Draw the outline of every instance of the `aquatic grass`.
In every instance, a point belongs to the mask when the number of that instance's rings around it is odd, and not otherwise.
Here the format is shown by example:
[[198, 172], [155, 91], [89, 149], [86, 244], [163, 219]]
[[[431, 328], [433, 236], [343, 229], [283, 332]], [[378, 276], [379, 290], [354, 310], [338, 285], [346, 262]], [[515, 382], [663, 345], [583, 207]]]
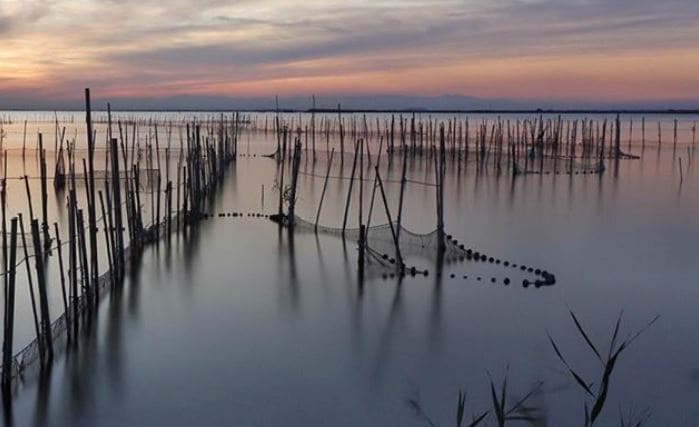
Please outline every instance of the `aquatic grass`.
[[[464, 412], [465, 408], [466, 393], [460, 390], [458, 396], [457, 412], [456, 423], [457, 427], [462, 427], [463, 425]], [[488, 415], [488, 411], [486, 411], [477, 416], [472, 414], [472, 421], [466, 427], [475, 427], [485, 420]]]
[[[459, 390], [457, 399], [456, 420], [456, 427], [478, 427], [488, 416], [490, 411], [485, 411], [479, 414], [472, 414], [469, 424], [464, 425], [464, 421], [466, 405], [466, 400], [467, 394], [461, 390]], [[435, 423], [425, 411], [418, 395], [407, 400], [407, 404], [412, 410], [416, 417], [420, 419], [431, 427], [438, 427]]]
[[620, 427], [640, 427], [646, 424], [649, 420], [651, 416], [650, 409], [646, 408], [646, 409], [637, 412], [630, 410], [625, 415], [621, 409], [619, 411], [620, 423]]
[[[489, 415], [494, 414], [498, 427], [504, 427], [509, 421], [523, 421], [534, 425], [545, 424], [545, 415], [541, 408], [527, 404], [531, 398], [541, 393], [543, 385], [542, 381], [537, 382], [522, 398], [514, 399], [508, 396], [508, 369], [501, 384], [498, 388], [489, 372], [487, 372], [489, 379], [492, 402], [492, 409], [477, 413], [472, 413], [470, 422], [464, 425], [466, 410], [466, 393], [459, 389], [457, 398], [456, 417], [456, 427], [476, 427], [485, 422]], [[437, 427], [437, 425], [425, 411], [418, 395], [407, 400], [407, 404], [412, 410], [416, 417], [431, 427]], [[511, 401], [515, 402], [508, 407], [506, 402]]]
[[508, 393], [507, 391], [509, 367], [500, 386], [499, 398], [496, 389], [496, 385], [489, 372], [488, 374], [489, 378], [493, 410], [492, 411], [495, 415], [498, 427], [504, 427], [508, 421], [525, 421], [534, 424], [540, 422], [545, 418], [541, 408], [533, 406], [528, 406], [527, 403], [532, 397], [539, 394], [542, 390], [543, 382], [539, 381], [520, 399], [515, 401], [511, 407], [507, 410]]
[[[586, 399], [584, 406], [585, 426], [590, 427], [597, 421], [605, 406], [610, 388], [611, 378], [620, 356], [635, 340], [658, 320], [659, 316], [655, 317], [642, 328], [635, 333], [629, 334], [627, 338], [618, 343], [623, 311], [619, 314], [611, 338], [606, 358], [602, 358], [600, 351], [595, 346], [579, 320], [572, 310], [568, 310], [579, 333], [590, 349], [603, 366], [601, 377], [598, 381], [599, 385], [596, 392], [593, 391], [594, 382], [586, 381], [583, 376], [573, 369], [551, 335], [547, 333], [550, 342], [557, 356], [569, 372], [575, 381], [592, 400], [591, 405]], [[639, 424], [624, 424], [622, 419], [622, 426]]]

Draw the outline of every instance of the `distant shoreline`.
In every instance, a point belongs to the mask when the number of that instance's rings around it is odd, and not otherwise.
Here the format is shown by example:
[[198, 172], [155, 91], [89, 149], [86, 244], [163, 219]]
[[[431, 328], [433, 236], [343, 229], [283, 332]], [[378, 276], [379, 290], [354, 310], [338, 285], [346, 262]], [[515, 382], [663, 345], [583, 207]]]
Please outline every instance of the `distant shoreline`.
[[[111, 112], [126, 112], [137, 113], [141, 112], [186, 113], [200, 112], [205, 113], [232, 113], [236, 112], [247, 113], [308, 113], [335, 114], [339, 112], [350, 114], [366, 113], [375, 114], [499, 114], [505, 115], [520, 114], [559, 114], [563, 115], [578, 114], [628, 114], [638, 115], [642, 114], [655, 115], [699, 115], [699, 109], [368, 109], [352, 108], [339, 110], [322, 108], [312, 109], [266, 108], [223, 109], [219, 108], [185, 108], [153, 108], [149, 109], [139, 108], [113, 108]], [[85, 110], [78, 108], [52, 109], [11, 108], [0, 109], [5, 112], [34, 112], [38, 111], [57, 112], [81, 112]], [[93, 109], [92, 112], [107, 112], [106, 109]]]

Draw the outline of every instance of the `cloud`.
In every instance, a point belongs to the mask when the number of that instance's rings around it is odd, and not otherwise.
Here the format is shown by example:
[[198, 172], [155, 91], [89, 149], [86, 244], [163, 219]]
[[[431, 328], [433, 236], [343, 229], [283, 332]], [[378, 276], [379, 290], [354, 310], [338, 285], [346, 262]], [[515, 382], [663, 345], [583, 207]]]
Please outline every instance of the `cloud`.
[[12, 31], [20, 31], [34, 24], [49, 13], [50, 5], [47, 0], [30, 0], [26, 1], [10, 0], [4, 0], [0, 5], [0, 34], [6, 34]]
[[[556, 60], [580, 63], [580, 58], [614, 58], [658, 52], [677, 52], [662, 71], [670, 77], [685, 55], [699, 52], [696, 42], [699, 38], [699, 8], [694, 0], [469, 0], [309, 0], [294, 2], [286, 0], [60, 0], [3, 0], [0, 4], [0, 33], [6, 41], [0, 56], [0, 77], [19, 77], [23, 70], [31, 70], [32, 87], [53, 86], [68, 91], [87, 84], [97, 84], [116, 93], [121, 89], [142, 86], [206, 88], [225, 83], [291, 79], [338, 78], [376, 75], [392, 71], [436, 73], [440, 67], [466, 70], [464, 64], [476, 65], [505, 60], [516, 68]], [[453, 92], [462, 91], [477, 72], [472, 65], [462, 79], [451, 78]], [[493, 79], [491, 85], [503, 85], [503, 78]], [[699, 98], [699, 87], [692, 92]]]

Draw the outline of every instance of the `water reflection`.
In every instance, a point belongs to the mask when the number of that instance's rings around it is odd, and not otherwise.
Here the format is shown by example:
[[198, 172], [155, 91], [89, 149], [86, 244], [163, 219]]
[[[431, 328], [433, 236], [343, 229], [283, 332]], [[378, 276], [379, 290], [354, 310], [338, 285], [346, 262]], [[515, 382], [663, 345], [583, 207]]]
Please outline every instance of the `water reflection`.
[[393, 346], [392, 342], [396, 334], [397, 324], [401, 319], [403, 315], [403, 305], [402, 301], [403, 285], [403, 276], [399, 275], [396, 279], [395, 288], [393, 297], [385, 324], [381, 332], [379, 339], [379, 344], [372, 372], [372, 376], [375, 382], [380, 383], [383, 377], [383, 373], [386, 371], [386, 367], [390, 365], [391, 354]]
[[[385, 280], [358, 271], [357, 241], [290, 233], [269, 223], [253, 223], [253, 219], [208, 219], [163, 242], [165, 247], [137, 256], [128, 280], [110, 294], [108, 303], [85, 331], [79, 345], [38, 382], [31, 417], [35, 425], [68, 424], [60, 421], [98, 420], [96, 401], [107, 396], [115, 397], [114, 407], [127, 412], [140, 410], [126, 396], [140, 393], [131, 377], [146, 373], [129, 356], [142, 350], [169, 361], [159, 372], [172, 377], [156, 387], [161, 392], [171, 391], [184, 373], [200, 382], [194, 388], [216, 390], [210, 395], [195, 395], [183, 387], [180, 393], [211, 412], [225, 412], [216, 396], [232, 394], [246, 403], [234, 410], [251, 425], [288, 418], [287, 426], [312, 424], [282, 405], [289, 401], [308, 412], [317, 412], [336, 425], [393, 425], [391, 402], [400, 398], [406, 378], [417, 381], [431, 395], [476, 382], [469, 371], [517, 357], [521, 370], [544, 377], [550, 375], [549, 351], [541, 349], [545, 329], [556, 329], [561, 307], [568, 301], [601, 318], [629, 302], [629, 295], [649, 295], [632, 299], [667, 312], [689, 313], [692, 290], [677, 285], [693, 271], [682, 252], [690, 247], [697, 233], [685, 212], [697, 212], [692, 179], [686, 178], [682, 205], [667, 206], [667, 187], [674, 201], [677, 181], [655, 176], [652, 159], [611, 164], [611, 172], [602, 176], [528, 176], [511, 180], [485, 171], [448, 177], [449, 205], [447, 228], [467, 244], [533, 265], [540, 262], [560, 273], [561, 285], [535, 294], [516, 286], [483, 286], [472, 279], [492, 267], [484, 263], [469, 265], [471, 281], [451, 279], [452, 266], [441, 256], [436, 259], [428, 277]], [[227, 178], [210, 210], [240, 211], [259, 204], [260, 183], [272, 188], [267, 172], [274, 170], [273, 160], [250, 158], [237, 166], [263, 170], [248, 177], [240, 170]], [[132, 337], [154, 310], [175, 328], [183, 327], [180, 316], [188, 317], [180, 337], [182, 344], [163, 349], [143, 344]], [[432, 229], [434, 222], [434, 193], [423, 185], [411, 189], [408, 211], [410, 226]], [[313, 179], [303, 180], [300, 214], [313, 217], [318, 186]], [[178, 282], [190, 292], [182, 299], [172, 286], [161, 290], [163, 302], [156, 303], [151, 281], [140, 281], [145, 274], [160, 283]], [[410, 160], [411, 179], [429, 181], [434, 172], [430, 160]], [[328, 223], [341, 210], [347, 183], [335, 179], [336, 197], [328, 204]], [[687, 339], [692, 333], [683, 322], [675, 322], [667, 337]], [[638, 398], [633, 379], [622, 373], [619, 388]], [[668, 366], [651, 355], [656, 349], [642, 348], [651, 361], [638, 361], [639, 367]], [[163, 420], [168, 409], [144, 393], [143, 398]], [[698, 353], [690, 343], [685, 356], [662, 354], [679, 364]], [[157, 323], [147, 325], [148, 333], [168, 335], [168, 329]], [[567, 419], [557, 411], [558, 397], [551, 395], [554, 420]], [[309, 171], [322, 170], [322, 155], [317, 162], [304, 165]], [[235, 376], [236, 385], [205, 378]], [[661, 384], [678, 392], [683, 385], [664, 379]], [[650, 283], [661, 280], [672, 288], [659, 291]], [[450, 404], [431, 403], [437, 410], [452, 411]], [[672, 165], [659, 157], [661, 171], [671, 171]], [[72, 402], [64, 412], [61, 396], [71, 396]], [[5, 425], [12, 425], [12, 408], [5, 411]], [[219, 273], [230, 282], [237, 286], [219, 286]], [[293, 312], [293, 319], [273, 316], [275, 312]], [[150, 257], [164, 261], [164, 274], [158, 274], [161, 262], [149, 263]], [[373, 414], [370, 422], [350, 412]], [[286, 395], [282, 398], [269, 391], [282, 387]], [[208, 328], [195, 328], [196, 321], [207, 321]], [[296, 378], [294, 371], [305, 371], [305, 379]], [[270, 411], [267, 419], [250, 415]], [[190, 338], [190, 328], [203, 336]], [[670, 301], [672, 293], [686, 298]], [[452, 379], [456, 370], [464, 378]], [[665, 247], [675, 258], [662, 254]], [[388, 197], [392, 209], [397, 201]]]

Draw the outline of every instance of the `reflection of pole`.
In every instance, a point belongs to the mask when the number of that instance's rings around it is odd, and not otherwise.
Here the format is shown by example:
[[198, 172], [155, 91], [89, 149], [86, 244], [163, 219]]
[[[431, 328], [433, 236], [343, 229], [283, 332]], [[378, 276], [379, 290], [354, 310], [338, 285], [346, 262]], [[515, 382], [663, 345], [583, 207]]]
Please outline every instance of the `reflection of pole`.
[[396, 253], [397, 262], [401, 270], [403, 270], [403, 265], [402, 256], [400, 250], [398, 238], [392, 221], [389, 207], [387, 201], [384, 189], [377, 165], [375, 169], [376, 173], [376, 177], [378, 182], [382, 197], [387, 217], [395, 247]]

